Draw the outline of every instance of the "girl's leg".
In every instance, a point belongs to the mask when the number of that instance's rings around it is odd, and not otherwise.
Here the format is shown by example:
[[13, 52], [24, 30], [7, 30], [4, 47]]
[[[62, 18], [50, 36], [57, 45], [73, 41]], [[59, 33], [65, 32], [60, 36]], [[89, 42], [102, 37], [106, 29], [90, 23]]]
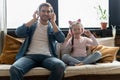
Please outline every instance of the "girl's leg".
[[68, 54], [64, 54], [62, 57], [62, 60], [67, 64], [71, 66], [75, 66], [73, 65], [80, 63], [80, 61], [73, 57]]
[[88, 56], [83, 60], [83, 64], [88, 64], [93, 63], [97, 61], [101, 58], [102, 55], [101, 52], [97, 51]]

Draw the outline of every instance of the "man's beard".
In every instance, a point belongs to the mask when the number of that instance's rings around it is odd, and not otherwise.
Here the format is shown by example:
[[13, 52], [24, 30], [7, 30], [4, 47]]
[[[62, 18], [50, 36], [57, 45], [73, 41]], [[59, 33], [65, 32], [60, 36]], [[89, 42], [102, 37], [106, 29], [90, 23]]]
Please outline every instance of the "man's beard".
[[48, 16], [45, 16], [41, 17], [41, 20], [44, 21], [48, 21], [49, 19], [49, 17]]

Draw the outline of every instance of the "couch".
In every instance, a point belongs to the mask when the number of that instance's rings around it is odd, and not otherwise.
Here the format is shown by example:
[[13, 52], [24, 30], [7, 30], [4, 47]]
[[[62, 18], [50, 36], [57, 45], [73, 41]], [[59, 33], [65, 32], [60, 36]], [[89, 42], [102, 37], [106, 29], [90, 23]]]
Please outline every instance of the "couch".
[[[100, 61], [97, 62], [99, 63], [94, 64], [90, 64], [78, 66], [67, 66], [65, 72], [63, 80], [119, 80], [120, 78], [120, 62], [116, 60], [116, 56], [118, 53], [119, 47], [114, 47], [102, 45], [98, 45], [100, 46], [93, 47], [92, 46], [91, 51], [95, 51], [98, 50], [102, 52], [102, 57]], [[15, 57], [20, 47], [20, 46], [24, 40], [23, 39], [15, 38], [9, 35], [6, 35], [5, 40], [4, 38], [4, 43], [3, 50], [0, 56], [0, 80], [9, 80], [9, 75], [10, 77], [9, 71], [11, 64], [15, 61]], [[37, 68], [34, 68], [27, 73], [25, 74], [24, 79], [27, 80], [47, 80], [48, 77], [50, 73], [50, 71], [44, 68], [40, 67], [35, 67]], [[59, 43], [57, 45], [57, 52], [60, 59], [61, 54], [60, 47], [61, 47]]]

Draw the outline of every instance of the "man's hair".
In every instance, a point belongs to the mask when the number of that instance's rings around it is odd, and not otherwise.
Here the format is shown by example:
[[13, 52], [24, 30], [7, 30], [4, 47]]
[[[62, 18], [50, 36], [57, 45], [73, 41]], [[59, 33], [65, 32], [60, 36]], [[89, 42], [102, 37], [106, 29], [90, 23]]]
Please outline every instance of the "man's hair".
[[49, 3], [44, 3], [40, 4], [40, 5], [38, 9], [39, 12], [43, 6], [50, 7], [52, 13], [54, 11], [52, 5]]

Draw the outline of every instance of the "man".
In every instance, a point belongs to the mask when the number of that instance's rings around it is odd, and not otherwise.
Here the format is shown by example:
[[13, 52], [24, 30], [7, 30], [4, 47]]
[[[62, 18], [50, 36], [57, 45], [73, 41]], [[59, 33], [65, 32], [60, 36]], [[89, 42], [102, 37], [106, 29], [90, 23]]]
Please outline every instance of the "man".
[[18, 53], [16, 57], [16, 62], [11, 66], [10, 71], [10, 79], [13, 80], [23, 80], [23, 78], [24, 74], [28, 72], [30, 70], [35, 67], [43, 67], [51, 71], [51, 75], [49, 76], [48, 80], [62, 80], [63, 74], [64, 76], [65, 65], [62, 61], [57, 58], [57, 55], [55, 49], [55, 43], [56, 41], [60, 42], [64, 42], [65, 37], [64, 35], [57, 26], [55, 22], [56, 18], [56, 16], [51, 5], [48, 3], [42, 3], [39, 7], [37, 11], [33, 14], [33, 19], [26, 23], [16, 29], [16, 35], [20, 37], [25, 38], [25, 40]]

